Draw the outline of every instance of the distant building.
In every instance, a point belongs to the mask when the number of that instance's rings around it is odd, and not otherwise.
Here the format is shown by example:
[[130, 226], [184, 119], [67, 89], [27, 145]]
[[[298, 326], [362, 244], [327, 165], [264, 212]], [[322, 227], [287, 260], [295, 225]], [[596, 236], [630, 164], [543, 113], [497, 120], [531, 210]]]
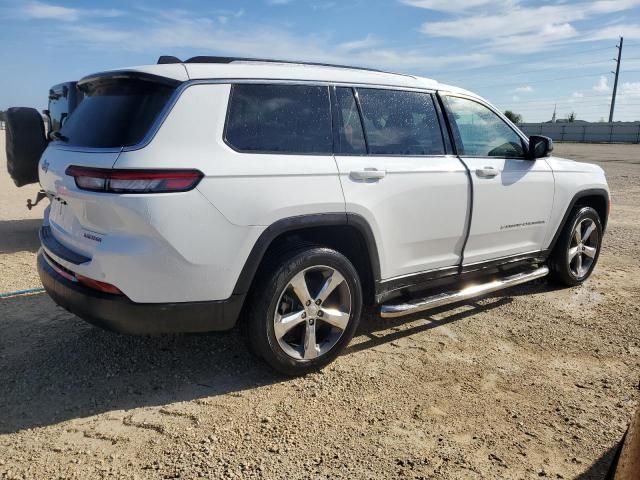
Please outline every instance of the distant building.
[[556, 110], [557, 104], [554, 104], [554, 109], [551, 121], [551, 123], [556, 123]]

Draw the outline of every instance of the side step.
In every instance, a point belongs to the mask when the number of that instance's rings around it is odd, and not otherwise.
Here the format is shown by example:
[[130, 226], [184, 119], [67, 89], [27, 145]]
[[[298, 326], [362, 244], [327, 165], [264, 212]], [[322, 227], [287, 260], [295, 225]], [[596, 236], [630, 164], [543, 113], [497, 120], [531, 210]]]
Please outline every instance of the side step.
[[546, 276], [549, 272], [548, 267], [544, 266], [532, 271], [515, 274], [483, 284], [469, 286], [461, 290], [448, 292], [437, 294], [424, 298], [400, 304], [390, 304], [381, 306], [381, 316], [384, 318], [393, 318], [416, 313], [433, 308], [457, 302], [480, 296], [496, 291], [528, 282]]

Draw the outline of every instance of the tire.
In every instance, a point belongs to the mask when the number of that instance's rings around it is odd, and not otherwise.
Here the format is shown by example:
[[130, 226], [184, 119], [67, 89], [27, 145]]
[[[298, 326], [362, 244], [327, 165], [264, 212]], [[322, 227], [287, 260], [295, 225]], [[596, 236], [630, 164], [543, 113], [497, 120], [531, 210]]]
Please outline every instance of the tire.
[[[577, 207], [570, 216], [551, 254], [549, 264], [551, 281], [568, 286], [575, 286], [584, 282], [591, 274], [597, 262], [602, 242], [603, 231], [601, 221], [597, 212], [592, 207]], [[578, 226], [580, 226], [580, 239], [578, 239]]]
[[289, 376], [298, 376], [319, 370], [334, 360], [352, 339], [360, 319], [362, 307], [362, 290], [360, 280], [356, 270], [348, 259], [340, 253], [331, 249], [315, 246], [307, 246], [280, 256], [260, 273], [252, 288], [246, 318], [246, 333], [250, 349], [277, 371]]
[[7, 169], [17, 187], [38, 182], [38, 162], [47, 145], [45, 134], [44, 122], [41, 115], [36, 109], [31, 108], [13, 107], [6, 112], [6, 147]]

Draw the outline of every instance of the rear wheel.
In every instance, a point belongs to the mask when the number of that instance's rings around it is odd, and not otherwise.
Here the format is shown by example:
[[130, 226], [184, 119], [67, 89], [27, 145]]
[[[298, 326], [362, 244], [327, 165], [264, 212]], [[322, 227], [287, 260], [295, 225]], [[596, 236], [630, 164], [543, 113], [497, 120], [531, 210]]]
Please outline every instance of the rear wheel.
[[362, 292], [357, 272], [348, 259], [338, 252], [322, 247], [308, 247], [282, 257], [263, 272], [254, 285], [247, 318], [247, 333], [250, 347], [276, 370], [287, 375], [301, 375], [320, 369], [335, 359], [353, 337], [359, 321], [362, 307]]
[[570, 286], [574, 286], [582, 283], [590, 276], [597, 262], [599, 256], [602, 238], [602, 225], [598, 214], [592, 207], [582, 207], [575, 210], [564, 228], [552, 253], [550, 262], [551, 278], [559, 283]]

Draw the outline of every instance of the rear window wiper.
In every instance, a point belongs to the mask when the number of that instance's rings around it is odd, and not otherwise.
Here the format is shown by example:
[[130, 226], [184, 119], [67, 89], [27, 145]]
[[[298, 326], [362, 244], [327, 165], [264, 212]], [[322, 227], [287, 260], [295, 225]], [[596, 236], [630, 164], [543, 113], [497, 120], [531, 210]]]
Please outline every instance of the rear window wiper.
[[55, 131], [50, 133], [50, 137], [52, 137], [57, 140], [67, 143], [69, 140], [70, 139], [59, 132], [61, 131]]

